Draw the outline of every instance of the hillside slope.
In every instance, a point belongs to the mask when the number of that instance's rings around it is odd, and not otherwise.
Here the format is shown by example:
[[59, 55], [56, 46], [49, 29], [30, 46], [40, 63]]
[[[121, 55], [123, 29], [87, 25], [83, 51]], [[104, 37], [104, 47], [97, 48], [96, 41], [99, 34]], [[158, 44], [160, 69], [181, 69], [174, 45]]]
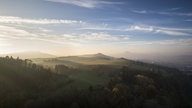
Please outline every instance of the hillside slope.
[[191, 108], [192, 96], [192, 77], [182, 74], [178, 70], [170, 68], [128, 60], [122, 58], [116, 60], [124, 61], [124, 64], [117, 68], [115, 65], [108, 64], [102, 65], [83, 65], [83, 68], [72, 68], [64, 65], [58, 64], [56, 62], [55, 66], [52, 70], [44, 68], [31, 62], [30, 60], [13, 59], [12, 57], [6, 57], [4, 58], [0, 58], [0, 107], [5, 108], [74, 108], [125, 108], [129, 107], [134, 108]]

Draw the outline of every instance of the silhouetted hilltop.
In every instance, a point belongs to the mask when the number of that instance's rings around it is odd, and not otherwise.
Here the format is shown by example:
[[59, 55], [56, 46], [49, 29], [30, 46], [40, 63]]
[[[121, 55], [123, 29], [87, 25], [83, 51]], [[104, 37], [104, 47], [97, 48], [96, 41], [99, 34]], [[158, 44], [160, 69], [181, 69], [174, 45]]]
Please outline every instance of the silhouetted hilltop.
[[96, 54], [92, 54], [82, 55], [79, 57], [87, 57], [101, 59], [110, 59], [108, 60], [113, 59], [114, 59], [114, 57], [108, 56], [102, 53], [98, 53]]

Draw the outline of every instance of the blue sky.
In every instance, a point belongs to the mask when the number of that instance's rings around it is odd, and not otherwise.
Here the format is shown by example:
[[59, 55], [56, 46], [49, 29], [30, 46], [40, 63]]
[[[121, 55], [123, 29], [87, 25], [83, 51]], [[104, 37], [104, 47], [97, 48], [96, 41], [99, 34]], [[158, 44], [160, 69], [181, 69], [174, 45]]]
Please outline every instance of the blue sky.
[[189, 0], [126, 0], [0, 0], [0, 53], [8, 53], [24, 51], [38, 51], [45, 52], [57, 55], [70, 55], [79, 54], [96, 53], [100, 52], [108, 54], [113, 54], [126, 52], [141, 53], [156, 53], [179, 54], [192, 54], [192, 2]]

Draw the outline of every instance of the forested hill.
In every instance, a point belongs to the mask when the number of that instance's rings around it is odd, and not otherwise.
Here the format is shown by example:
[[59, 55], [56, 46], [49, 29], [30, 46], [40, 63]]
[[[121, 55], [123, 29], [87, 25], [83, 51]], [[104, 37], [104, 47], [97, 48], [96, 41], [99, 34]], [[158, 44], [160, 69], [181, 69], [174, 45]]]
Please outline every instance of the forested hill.
[[63, 84], [67, 83], [67, 79], [66, 76], [60, 75], [58, 75], [52, 72], [51, 71], [50, 69], [46, 69], [41, 66], [34, 64], [31, 60], [25, 59], [27, 60], [22, 60], [18, 58], [16, 59], [6, 56], [8, 57], [3, 58], [2, 56], [0, 59], [0, 108], [17, 108], [24, 107], [24, 105], [31, 101], [49, 94], [53, 92], [55, 92], [55, 88], [57, 88], [59, 84]]
[[[106, 74], [97, 73], [97, 71], [101, 72], [101, 69], [111, 68], [113, 69], [113, 67], [102, 65], [104, 67], [95, 67], [87, 72], [82, 71], [82, 70], [67, 68], [67, 66], [61, 65], [62, 73], [55, 73], [55, 70], [46, 69], [42, 66], [34, 64], [30, 59], [22, 60], [18, 58], [16, 59], [6, 56], [8, 57], [0, 57], [0, 108], [192, 108], [192, 77], [181, 73], [177, 70], [169, 68], [158, 66], [157, 65], [158, 69], [154, 68], [155, 69], [150, 70], [143, 68], [138, 69], [135, 67], [143, 66], [141, 67], [149, 66], [150, 68], [151, 65], [138, 62], [134, 62], [135, 68], [132, 68], [130, 64], [122, 67], [118, 70], [118, 68], [113, 74], [109, 76]], [[76, 79], [79, 81], [74, 84], [81, 85], [87, 82], [89, 85], [89, 87], [85, 86], [83, 89], [79, 89], [74, 86], [73, 85]], [[102, 83], [98, 85], [94, 85], [99, 80], [103, 81], [105, 78], [109, 79], [107, 83]], [[89, 80], [85, 78], [89, 77], [90, 74], [92, 76]], [[73, 77], [69, 77], [74, 70]], [[79, 79], [83, 80], [81, 84]], [[109, 72], [103, 71], [106, 73], [111, 73]], [[76, 78], [81, 77], [83, 78]]]

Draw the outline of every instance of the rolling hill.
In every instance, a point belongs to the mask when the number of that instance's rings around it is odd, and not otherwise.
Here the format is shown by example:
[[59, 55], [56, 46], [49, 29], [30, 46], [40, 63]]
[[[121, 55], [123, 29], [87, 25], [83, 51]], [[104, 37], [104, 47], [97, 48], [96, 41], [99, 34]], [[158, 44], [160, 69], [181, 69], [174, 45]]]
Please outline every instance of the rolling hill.
[[13, 53], [3, 54], [0, 56], [11, 56], [15, 58], [18, 57], [24, 59], [38, 58], [52, 58], [57, 56], [46, 53], [35, 51], [31, 51], [29, 52], [23, 52]]
[[192, 85], [191, 83], [192, 79], [191, 75], [186, 75], [175, 69], [152, 64], [143, 63], [122, 58], [116, 58], [104, 55], [105, 54], [92, 54], [94, 55], [61, 57], [32, 59], [36, 64], [27, 59], [28, 60], [15, 59], [11, 57], [0, 57], [0, 107], [5, 108], [45, 108], [49, 107], [54, 108], [59, 108], [63, 107], [70, 108], [115, 108], [121, 106], [125, 108], [129, 107], [134, 108], [190, 108], [192, 100], [192, 93], [191, 95]]
[[82, 55], [78, 56], [65, 56], [61, 57], [47, 58], [36, 58], [32, 59], [34, 63], [35, 62], [36, 63], [46, 65], [44, 64], [49, 64], [49, 63], [54, 65], [58, 64], [69, 65], [71, 64], [71, 66], [73, 65], [77, 66], [76, 65], [82, 66], [83, 65], [123, 65], [131, 61], [126, 59], [121, 58], [117, 58], [109, 56], [99, 53], [97, 54]]

